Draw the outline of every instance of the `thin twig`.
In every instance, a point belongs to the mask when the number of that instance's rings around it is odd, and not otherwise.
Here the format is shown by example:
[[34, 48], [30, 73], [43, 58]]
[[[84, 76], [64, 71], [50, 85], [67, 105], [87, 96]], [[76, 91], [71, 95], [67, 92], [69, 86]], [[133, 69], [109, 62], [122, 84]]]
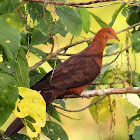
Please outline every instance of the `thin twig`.
[[85, 7], [77, 5], [73, 7], [82, 8], [98, 8], [106, 6], [119, 4], [124, 4], [121, 2], [118, 2], [114, 3], [110, 3], [96, 6], [83, 6]]
[[[80, 120], [82, 119], [77, 119], [66, 115], [58, 111], [57, 112], [65, 117], [66, 117], [73, 120]], [[56, 107], [56, 106], [55, 105], [55, 107]], [[58, 106], [57, 105], [57, 107], [58, 107]]]
[[109, 66], [111, 64], [116, 61], [121, 53], [122, 52], [120, 52], [115, 59], [111, 61], [111, 62], [106, 64], [101, 67], [103, 68]]
[[92, 106], [97, 103], [104, 99], [106, 96], [103, 96], [103, 97], [99, 99], [85, 107], [81, 109], [76, 110], [72, 110], [66, 109], [62, 107], [54, 105], [55, 107], [68, 112], [80, 112], [90, 107], [91, 106]]
[[121, 30], [115, 32], [117, 33], [117, 34], [122, 32], [125, 31], [126, 31], [140, 25], [140, 22], [139, 22], [135, 24]]
[[103, 55], [103, 57], [105, 57], [115, 55], [119, 53], [125, 52], [124, 51], [129, 49], [131, 46], [132, 45], [129, 45], [127, 46], [123, 49], [122, 50], [111, 53]]

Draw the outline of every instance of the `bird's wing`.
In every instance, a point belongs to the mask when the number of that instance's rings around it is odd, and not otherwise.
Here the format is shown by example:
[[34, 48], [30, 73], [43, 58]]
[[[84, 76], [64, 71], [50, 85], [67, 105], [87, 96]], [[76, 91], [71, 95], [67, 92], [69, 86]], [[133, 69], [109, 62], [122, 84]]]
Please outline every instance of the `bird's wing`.
[[99, 73], [101, 68], [97, 61], [96, 57], [98, 56], [84, 55], [75, 55], [68, 59], [58, 67], [55, 71], [53, 75], [53, 77], [50, 83], [52, 86], [58, 89], [67, 89], [74, 88], [86, 85], [86, 84], [90, 84], [96, 78]]

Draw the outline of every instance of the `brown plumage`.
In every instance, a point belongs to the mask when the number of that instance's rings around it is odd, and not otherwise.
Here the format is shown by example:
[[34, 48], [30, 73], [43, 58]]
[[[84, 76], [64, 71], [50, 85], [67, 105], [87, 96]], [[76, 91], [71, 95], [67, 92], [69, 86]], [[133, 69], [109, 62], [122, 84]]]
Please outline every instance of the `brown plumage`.
[[[71, 94], [79, 94], [89, 85], [93, 82], [101, 70], [102, 64], [103, 51], [109, 39], [114, 39], [119, 40], [116, 35], [115, 31], [111, 28], [109, 27], [105, 27], [98, 32], [90, 45], [85, 49], [79, 53], [74, 55], [68, 59], [57, 68], [56, 69], [52, 76], [52, 71], [47, 74], [38, 82], [33, 86], [31, 88], [38, 91], [41, 91], [41, 94], [45, 100], [47, 105], [52, 102], [58, 97], [68, 93]], [[9, 136], [19, 131], [23, 125], [20, 119], [16, 119], [8, 128], [5, 133], [6, 136]]]

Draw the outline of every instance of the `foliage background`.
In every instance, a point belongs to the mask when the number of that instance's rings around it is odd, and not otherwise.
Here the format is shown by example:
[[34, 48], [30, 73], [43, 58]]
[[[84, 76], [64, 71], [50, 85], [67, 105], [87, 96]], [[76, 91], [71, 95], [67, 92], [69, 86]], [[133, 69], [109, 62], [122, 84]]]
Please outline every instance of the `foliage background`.
[[[64, 113], [75, 118], [82, 118], [81, 120], [77, 121], [68, 119], [68, 118], [62, 116], [63, 123], [62, 125], [65, 130], [68, 134], [70, 140], [76, 140], [78, 139], [83, 140], [88, 139], [86, 140], [96, 139], [96, 140], [100, 139], [100, 136], [103, 140], [107, 140], [110, 133], [110, 120], [109, 120], [104, 124], [106, 125], [97, 125], [95, 121], [93, 121], [92, 117], [88, 109], [84, 111], [79, 113]], [[115, 132], [115, 136], [116, 140], [125, 139], [127, 139], [128, 135], [128, 126], [126, 122], [127, 119], [126, 116], [119, 106], [116, 106], [116, 113], [115, 117], [116, 121]], [[107, 23], [111, 21], [113, 13], [121, 6], [119, 5], [114, 5], [110, 6], [105, 6], [107, 7], [89, 9], [87, 10], [94, 12], [94, 14], [98, 15], [101, 19]], [[81, 108], [90, 103], [92, 99], [86, 100], [88, 99], [67, 99], [66, 102], [66, 107], [69, 108], [76, 109]], [[65, 46], [69, 43], [72, 36], [69, 32], [65, 37], [63, 37], [57, 34], [57, 38], [59, 39], [54, 41], [56, 46], [54, 50], [58, 49], [58, 45], [59, 43], [59, 48]], [[114, 25], [113, 24], [113, 29], [117, 31], [124, 28], [129, 26], [126, 22], [126, 18], [120, 13], [117, 18]], [[76, 53], [82, 50], [86, 47], [87, 47], [87, 43], [82, 43], [82, 44], [75, 46], [71, 48], [66, 52], [70, 53]], [[39, 61], [39, 58], [34, 55], [30, 53], [27, 56], [27, 61], [28, 59], [29, 66], [33, 66], [35, 63]], [[138, 97], [135, 95], [127, 95], [128, 100], [134, 103], [139, 107], [140, 107], [140, 103]], [[90, 29], [96, 32], [101, 28], [97, 22], [91, 17], [91, 25]], [[74, 37], [73, 42], [83, 39], [83, 35], [85, 38], [93, 36], [91, 33], [85, 34], [85, 32], [82, 32], [81, 37]], [[45, 45], [41, 44], [34, 47], [41, 49], [49, 54], [50, 50], [50, 46], [46, 47]], [[125, 44], [126, 32], [121, 32], [118, 36], [123, 44]], [[47, 63], [47, 62], [40, 66], [43, 67], [47, 72], [51, 70], [51, 67], [50, 67]], [[104, 64], [112, 59], [112, 60], [116, 57], [112, 56], [110, 57], [112, 58], [108, 57], [104, 58], [103, 62]], [[133, 70], [135, 64], [134, 63], [133, 54], [130, 53], [131, 63], [132, 68]], [[13, 120], [13, 115], [10, 120], [5, 124], [1, 128], [1, 129], [5, 129], [8, 124]], [[138, 61], [137, 63], [136, 72], [140, 73], [140, 64]], [[117, 64], [121, 62], [121, 60], [126, 61], [125, 55], [124, 58], [120, 58], [115, 63]], [[140, 55], [138, 52], [136, 55], [137, 60], [139, 60], [140, 59]], [[127, 70], [127, 66], [126, 65], [122, 67], [123, 70]], [[74, 2], [79, 2], [79, 0], [75, 0]], [[89, 0], [80, 0], [84, 2]], [[71, 1], [69, 0], [69, 2], [73, 2]], [[44, 139], [43, 137], [42, 135], [42, 139]]]

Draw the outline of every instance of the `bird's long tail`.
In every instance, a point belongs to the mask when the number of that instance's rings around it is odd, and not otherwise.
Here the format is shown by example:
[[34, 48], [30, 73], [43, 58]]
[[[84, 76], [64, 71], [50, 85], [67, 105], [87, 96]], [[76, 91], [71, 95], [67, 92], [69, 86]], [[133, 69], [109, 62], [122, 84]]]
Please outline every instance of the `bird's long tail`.
[[[24, 127], [24, 126], [20, 118], [16, 118], [10, 125], [7, 129], [4, 134], [7, 138], [8, 137], [16, 133]], [[46, 92], [41, 92], [41, 94], [43, 97], [46, 103], [46, 106], [54, 101], [55, 99], [64, 94], [64, 91], [54, 90], [50, 90], [52, 91], [48, 91], [45, 93]]]

